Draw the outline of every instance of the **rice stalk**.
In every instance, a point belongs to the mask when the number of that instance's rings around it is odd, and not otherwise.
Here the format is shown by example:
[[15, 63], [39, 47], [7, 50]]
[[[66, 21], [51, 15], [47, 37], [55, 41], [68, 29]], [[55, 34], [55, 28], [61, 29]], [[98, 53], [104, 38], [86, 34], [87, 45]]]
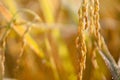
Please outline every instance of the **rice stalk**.
[[45, 21], [48, 23], [54, 23], [55, 21], [55, 20], [52, 9], [52, 5], [50, 0], [39, 0], [40, 6], [41, 4], [43, 14], [45, 18]]
[[[119, 80], [120, 74], [120, 70], [118, 70], [118, 67], [112, 56], [110, 55], [109, 50], [108, 50], [106, 45], [104, 39], [100, 33], [100, 29], [99, 16], [99, 0], [91, 0], [90, 3], [89, 8], [90, 6], [90, 11], [87, 11], [87, 7], [86, 7], [88, 3], [85, 3], [85, 0], [83, 0], [82, 6], [79, 11], [79, 22], [78, 35], [76, 43], [76, 48], [77, 46], [78, 51], [81, 55], [82, 57], [78, 60], [80, 60], [79, 64], [80, 63], [79, 69], [80, 67], [79, 76], [78, 80], [82, 80], [82, 78], [83, 72], [85, 68], [86, 54], [87, 51], [86, 50], [85, 40], [84, 36], [84, 32], [86, 29], [86, 25], [88, 28], [88, 32], [89, 32], [92, 34], [90, 35], [93, 42], [92, 45], [93, 49], [92, 50], [92, 61], [95, 68], [98, 68], [95, 66], [98, 66], [96, 59], [95, 59], [97, 51], [99, 51], [100, 54], [106, 63], [108, 68], [109, 68], [111, 72], [114, 79], [115, 80]], [[87, 26], [89, 25], [90, 27]]]
[[[50, 34], [53, 40], [55, 40], [55, 44], [57, 44], [58, 48], [58, 54], [59, 52], [58, 56], [59, 54], [58, 58], [60, 56], [61, 61], [63, 65], [62, 66], [65, 70], [65, 71], [67, 74], [74, 73], [74, 71], [73, 66], [69, 57], [69, 53], [66, 45], [62, 39], [60, 32], [58, 28], [58, 26], [55, 27], [57, 28], [54, 28], [51, 32], [51, 34]], [[39, 0], [40, 4], [42, 8], [43, 14], [45, 19], [45, 23], [46, 22], [49, 24], [54, 24], [55, 22], [55, 17], [53, 12], [53, 8], [54, 8], [51, 1], [49, 0]], [[68, 76], [69, 79], [72, 80], [71, 77], [73, 75]], [[74, 78], [72, 79], [74, 80]]]
[[100, 33], [100, 29], [99, 16], [99, 0], [94, 0], [94, 28], [95, 26], [94, 31], [94, 36], [96, 44], [96, 47], [98, 47], [98, 51], [102, 57], [106, 64], [109, 69], [110, 70], [114, 80], [119, 80], [120, 78], [120, 70], [118, 70], [118, 67], [115, 61], [111, 55], [106, 45], [103, 37]]
[[52, 70], [54, 75], [55, 80], [59, 80], [59, 76], [56, 65], [55, 61], [53, 56], [51, 47], [50, 42], [49, 42], [47, 37], [45, 37], [45, 43], [49, 57], [49, 58], [51, 65]]
[[100, 49], [101, 47], [101, 42], [100, 37], [101, 39], [100, 35], [101, 36], [99, 32], [100, 30], [99, 16], [99, 0], [94, 0], [94, 17], [93, 15], [94, 19], [94, 24], [95, 26], [94, 35], [96, 39], [97, 43], [99, 47]]
[[[31, 36], [27, 33], [25, 37], [26, 42], [28, 46], [30, 46], [31, 49], [36, 52], [37, 55], [41, 58], [45, 58], [44, 53], [41, 48], [40, 48]], [[8, 22], [12, 20], [11, 19], [13, 18], [13, 15], [3, 6], [1, 2], [0, 3], [0, 12], [5, 18]], [[22, 36], [24, 34], [25, 30], [24, 26], [19, 25], [15, 25], [15, 23], [12, 27], [13, 31], [14, 29], [16, 33], [20, 36]]]
[[[90, 0], [89, 3], [89, 13], [88, 11], [89, 17], [89, 28], [90, 38], [91, 36], [92, 38], [95, 33], [96, 28], [95, 30], [94, 19], [94, 0]], [[95, 69], [99, 68], [98, 67], [98, 64], [96, 58], [97, 56], [96, 55], [97, 49], [94, 42], [95, 40], [92, 39], [92, 43], [91, 41], [92, 45], [92, 46], [91, 59], [92, 57], [91, 61], [92, 59], [92, 63]]]
[[[51, 24], [54, 23], [54, 19], [53, 12], [51, 10], [52, 6], [51, 8], [51, 2], [48, 0], [39, 0], [39, 2], [42, 7], [42, 11], [46, 22]], [[45, 34], [45, 43], [49, 57], [49, 58], [51, 65], [51, 66], [55, 80], [59, 80], [60, 78], [59, 79], [59, 74], [57, 68], [54, 56], [53, 57], [52, 47], [48, 38], [48, 36], [47, 38]]]
[[4, 76], [5, 71], [4, 67], [5, 69], [4, 64], [5, 60], [5, 56], [4, 53], [5, 55], [3, 48], [4, 47], [0, 47], [0, 80], [2, 80]]
[[2, 80], [4, 78], [5, 70], [5, 65], [4, 67], [5, 60], [5, 56], [6, 44], [7, 38], [10, 32], [11, 32], [11, 28], [10, 27], [12, 23], [10, 23], [6, 26], [8, 26], [6, 30], [2, 36], [2, 38], [0, 40], [0, 80]]
[[84, 32], [88, 26], [88, 20], [87, 15], [88, 17], [87, 13], [88, 5], [88, 1], [87, 0], [83, 0], [82, 4], [80, 5], [82, 5], [80, 9], [79, 10], [79, 22], [78, 33], [78, 37], [76, 39], [76, 45], [79, 55], [80, 53], [79, 62], [79, 69], [78, 76], [78, 80], [82, 80], [83, 72], [85, 69], [86, 57], [87, 49], [86, 51], [85, 37]]
[[32, 25], [28, 25], [27, 28], [21, 38], [22, 45], [21, 46], [20, 51], [18, 55], [17, 61], [17, 65], [15, 71], [15, 77], [17, 77], [17, 73], [16, 75], [17, 71], [18, 69], [19, 71], [20, 66], [19, 65], [23, 54], [26, 46], [26, 42], [25, 37], [28, 32], [29, 34], [29, 32], [31, 28], [30, 26]]

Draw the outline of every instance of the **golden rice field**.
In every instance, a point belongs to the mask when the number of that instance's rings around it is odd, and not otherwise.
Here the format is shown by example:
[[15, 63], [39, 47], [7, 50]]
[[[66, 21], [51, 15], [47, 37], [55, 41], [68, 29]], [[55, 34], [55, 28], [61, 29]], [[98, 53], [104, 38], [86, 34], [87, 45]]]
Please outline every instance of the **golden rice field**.
[[0, 80], [120, 80], [120, 0], [0, 0]]

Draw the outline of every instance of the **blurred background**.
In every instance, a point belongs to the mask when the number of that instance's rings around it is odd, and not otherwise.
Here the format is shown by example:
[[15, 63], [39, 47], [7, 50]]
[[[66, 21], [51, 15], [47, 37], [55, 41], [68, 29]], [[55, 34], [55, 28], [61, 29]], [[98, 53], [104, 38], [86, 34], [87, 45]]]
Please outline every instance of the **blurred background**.
[[[4, 49], [5, 51], [5, 73], [4, 77], [10, 79], [10, 80], [14, 79], [23, 80], [77, 80], [78, 68], [78, 58], [79, 54], [77, 52], [75, 45], [75, 40], [77, 36], [78, 20], [78, 10], [81, 4], [81, 0], [0, 0], [0, 4], [2, 7], [0, 5], [0, 39], [2, 40], [2, 38], [7, 31], [10, 30], [9, 33], [5, 39], [6, 40], [3, 40], [6, 44]], [[116, 61], [118, 64], [118, 60], [120, 56], [120, 5], [120, 1], [118, 0], [100, 0], [100, 22], [102, 31], [101, 32], [104, 37], [105, 40], [109, 50]], [[83, 80], [112, 80], [112, 77], [110, 73], [103, 60], [99, 54], [97, 54], [96, 58], [99, 68], [94, 68], [94, 66], [92, 62], [89, 47], [88, 50], [87, 55], [86, 68], [83, 76]]]

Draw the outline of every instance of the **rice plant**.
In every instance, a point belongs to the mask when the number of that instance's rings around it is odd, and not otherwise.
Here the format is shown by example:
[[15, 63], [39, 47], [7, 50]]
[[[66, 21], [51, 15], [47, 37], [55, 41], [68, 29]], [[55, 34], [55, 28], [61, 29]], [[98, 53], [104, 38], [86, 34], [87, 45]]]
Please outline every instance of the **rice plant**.
[[119, 44], [120, 38], [120, 34], [119, 21], [120, 17], [119, 15], [120, 11], [119, 6], [120, 3], [119, 0], [113, 1], [115, 0], [109, 0], [111, 1], [106, 0], [102, 1], [103, 0], [0, 0], [0, 80], [113, 80], [120, 80], [120, 42]]

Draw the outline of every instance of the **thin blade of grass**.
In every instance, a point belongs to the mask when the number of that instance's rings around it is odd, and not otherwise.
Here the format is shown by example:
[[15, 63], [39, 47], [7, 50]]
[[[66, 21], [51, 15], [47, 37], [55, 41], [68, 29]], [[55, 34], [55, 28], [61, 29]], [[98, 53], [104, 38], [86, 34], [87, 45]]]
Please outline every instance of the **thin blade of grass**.
[[103, 38], [103, 36], [101, 40], [102, 44], [102, 48], [98, 50], [99, 53], [102, 57], [110, 71], [112, 75], [114, 80], [120, 80], [120, 71], [117, 64], [116, 63], [109, 51], [107, 47]]
[[13, 5], [16, 5], [14, 0], [3, 0], [3, 2], [4, 2], [6, 6], [8, 6], [10, 12], [13, 14], [16, 12], [17, 12], [17, 10], [15, 6]]
[[[52, 30], [51, 34], [53, 39], [56, 40], [58, 47], [58, 52], [60, 56], [61, 60], [62, 58], [62, 63], [65, 70], [68, 74], [71, 73], [71, 74], [74, 73], [74, 69], [70, 59], [69, 52], [66, 45], [63, 40], [60, 33], [59, 29], [56, 29], [56, 28]], [[52, 9], [53, 11], [53, 7], [52, 2], [51, 0], [39, 0], [39, 2], [41, 6], [44, 16], [46, 22], [52, 24], [56, 21], [55, 20], [54, 15]], [[73, 75], [71, 75], [67, 78], [69, 78], [69, 80], [75, 80], [75, 78], [73, 78]], [[56, 27], [58, 27], [57, 25]]]
[[43, 14], [45, 18], [45, 21], [48, 23], [52, 23], [56, 20], [54, 20], [54, 15], [53, 14], [51, 5], [52, 5], [50, 0], [39, 0], [39, 2], [42, 8]]
[[[42, 8], [43, 14], [45, 18], [45, 21], [48, 23], [54, 23], [54, 19], [53, 14], [51, 10], [51, 8], [49, 0], [39, 0], [39, 2]], [[59, 74], [57, 70], [57, 67], [53, 56], [53, 52], [52, 54], [50, 43], [47, 37], [45, 39], [46, 47], [49, 52], [49, 55], [51, 66], [55, 80], [59, 80], [60, 78], [59, 79]]]

